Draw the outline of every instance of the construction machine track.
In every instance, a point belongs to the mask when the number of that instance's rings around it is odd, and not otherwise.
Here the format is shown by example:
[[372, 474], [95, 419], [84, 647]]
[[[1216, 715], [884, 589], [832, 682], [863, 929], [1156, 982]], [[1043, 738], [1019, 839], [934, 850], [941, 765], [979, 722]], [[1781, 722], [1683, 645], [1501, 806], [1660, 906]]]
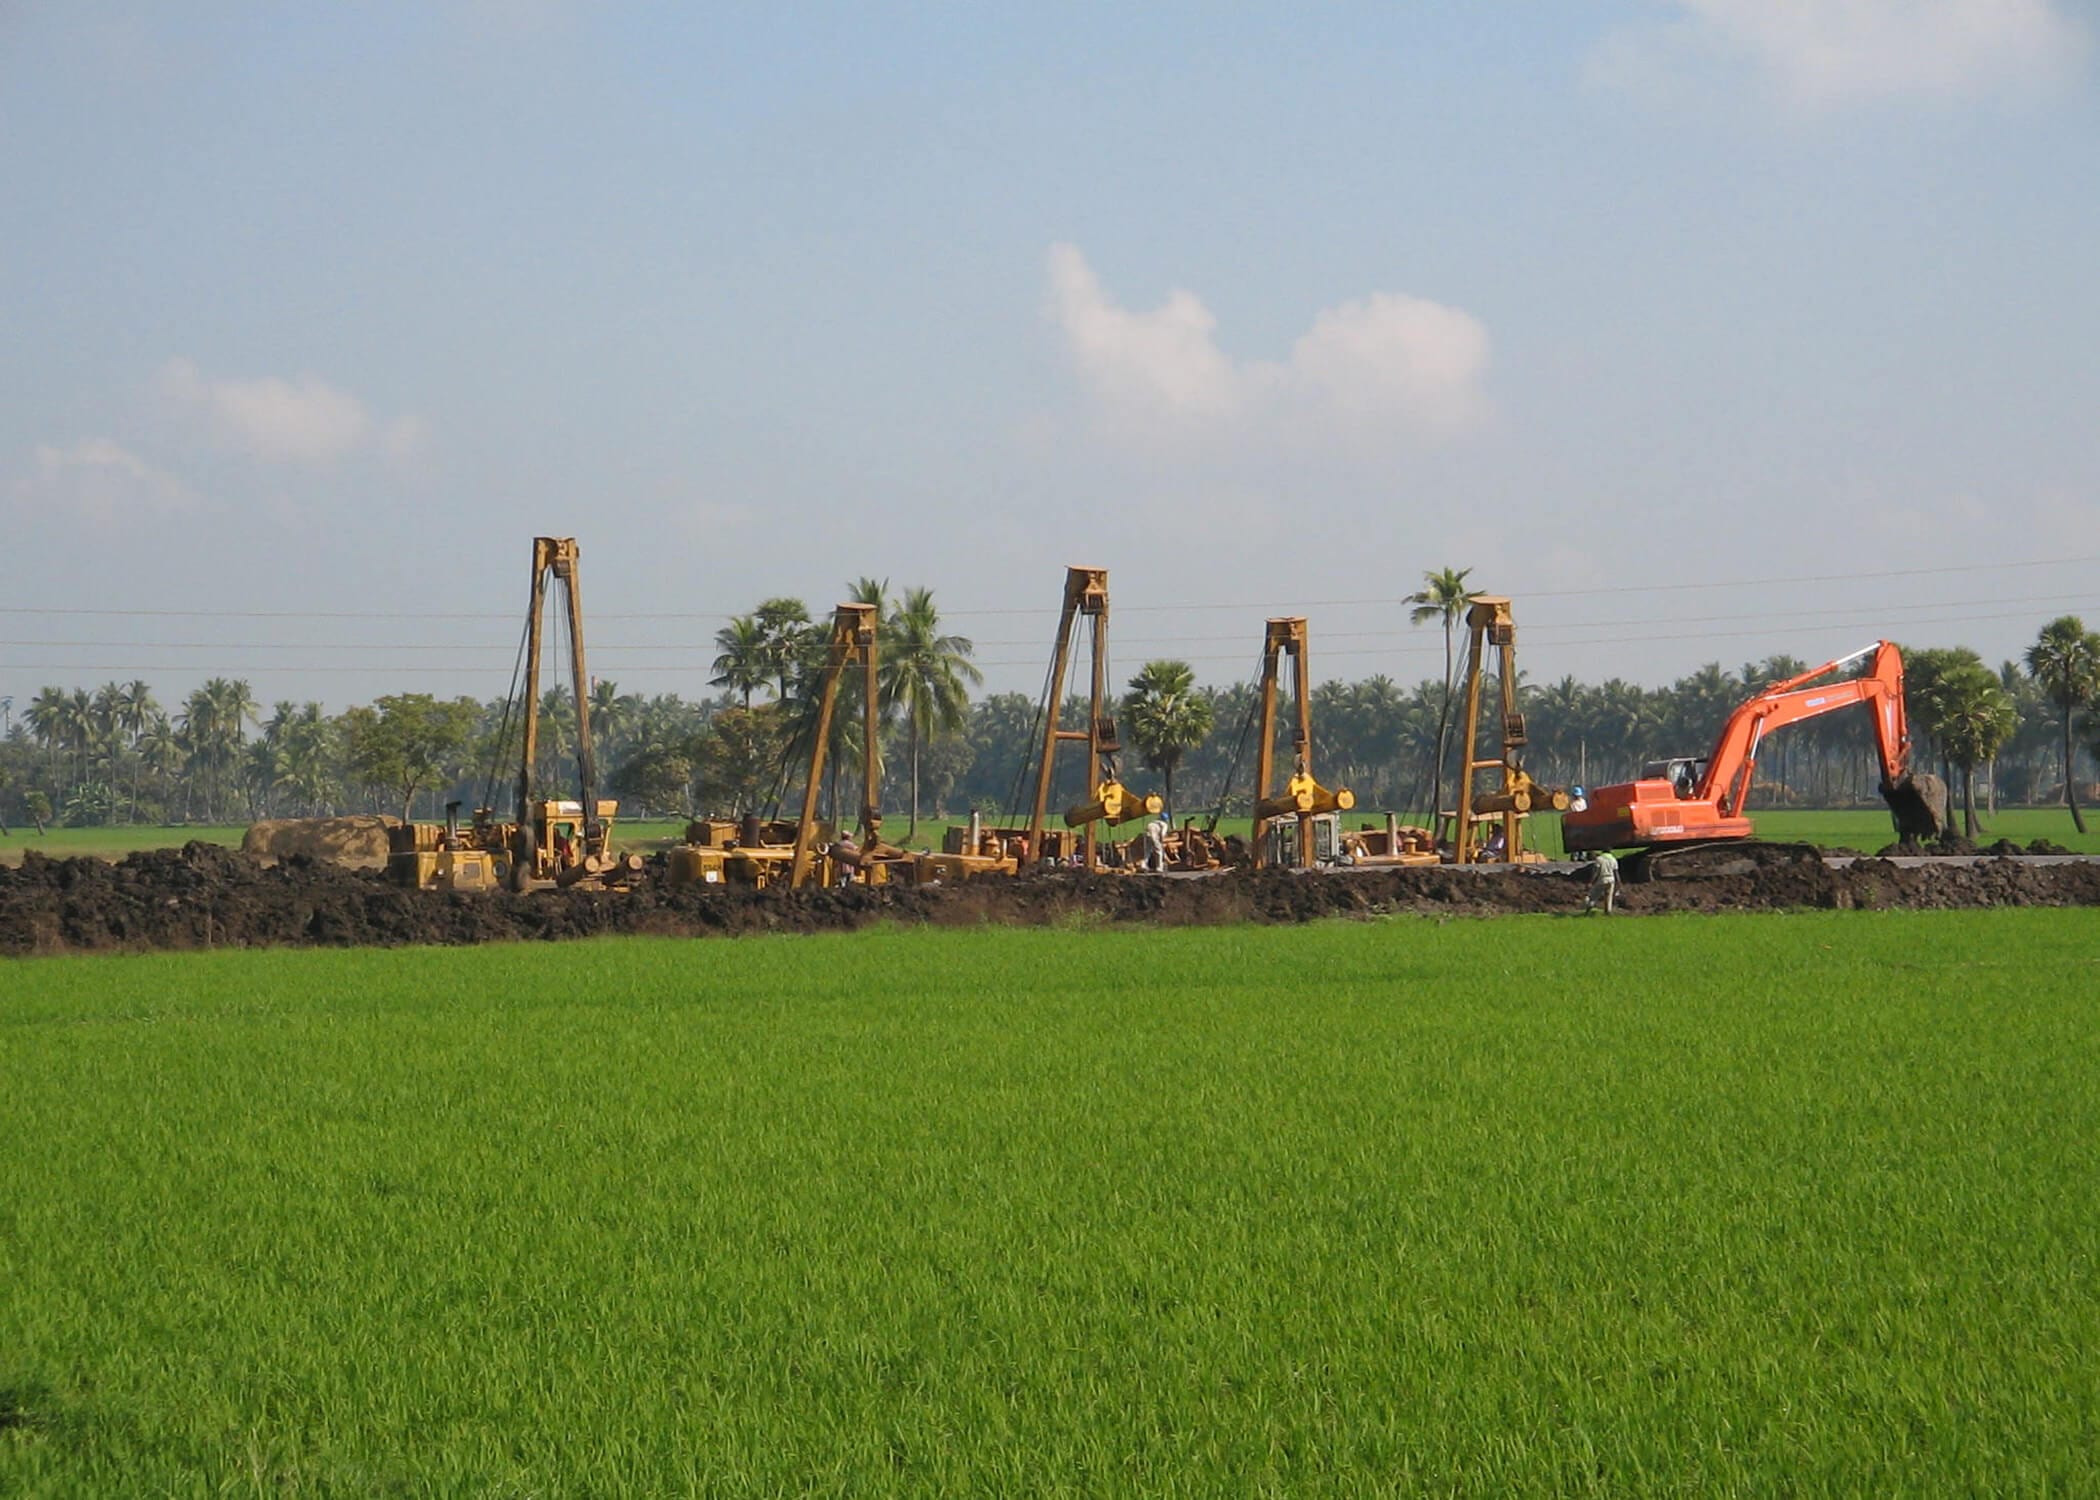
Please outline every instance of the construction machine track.
[[1823, 863], [1824, 851], [1812, 844], [1749, 840], [1737, 840], [1644, 850], [1620, 859], [1622, 879], [1636, 884], [1659, 880], [1708, 879], [1755, 874], [1767, 870]]

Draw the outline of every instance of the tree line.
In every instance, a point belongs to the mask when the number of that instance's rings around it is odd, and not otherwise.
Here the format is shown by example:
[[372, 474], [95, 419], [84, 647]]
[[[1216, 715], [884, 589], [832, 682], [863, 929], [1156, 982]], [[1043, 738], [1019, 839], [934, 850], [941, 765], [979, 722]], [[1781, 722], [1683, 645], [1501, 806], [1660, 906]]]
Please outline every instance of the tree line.
[[[220, 823], [365, 810], [435, 818], [449, 801], [507, 811], [515, 765], [516, 706], [505, 700], [392, 693], [330, 715], [315, 701], [259, 704], [246, 680], [216, 677], [164, 707], [145, 681], [43, 689], [9, 718], [0, 746], [0, 820], [35, 824]], [[740, 813], [792, 805], [807, 758], [829, 626], [794, 598], [768, 598], [718, 631], [708, 697], [625, 694], [613, 680], [592, 683], [588, 707], [606, 790], [623, 799], [623, 814]], [[1906, 650], [1907, 698], [1920, 769], [1937, 769], [1961, 792], [1972, 823], [1997, 802], [2071, 804], [2073, 818], [2100, 751], [2100, 637], [2068, 615], [2046, 623], [2021, 658], [1992, 667], [1967, 648]], [[850, 595], [879, 609], [880, 803], [904, 814], [907, 839], [926, 816], [1019, 814], [1031, 799], [1046, 706], [1019, 692], [979, 695], [973, 643], [944, 627], [932, 591], [861, 578]], [[1315, 766], [1323, 783], [1353, 788], [1361, 806], [1425, 816], [1450, 800], [1467, 570], [1438, 569], [1407, 602], [1415, 622], [1444, 631], [1446, 674], [1405, 686], [1382, 674], [1313, 688]], [[1519, 684], [1531, 774], [1549, 785], [1595, 785], [1633, 777], [1646, 759], [1705, 751], [1728, 712], [1761, 687], [1806, 671], [1808, 663], [1778, 654], [1729, 668], [1715, 661], [1665, 687], [1562, 679]], [[1153, 774], [1176, 816], [1246, 812], [1251, 796], [1256, 685], [1198, 686], [1187, 662], [1144, 662], [1114, 705], [1129, 781]], [[1758, 798], [1765, 805], [1838, 806], [1877, 802], [1879, 777], [1866, 716], [1848, 712], [1790, 727], [1763, 747]], [[857, 804], [862, 756], [858, 673], [846, 674], [832, 724], [822, 805], [830, 816]], [[564, 686], [543, 693], [539, 785], [574, 786], [574, 702]], [[1084, 770], [1075, 755], [1060, 763], [1055, 806], [1075, 799]], [[1067, 701], [1062, 723], [1083, 724], [1085, 704]]]

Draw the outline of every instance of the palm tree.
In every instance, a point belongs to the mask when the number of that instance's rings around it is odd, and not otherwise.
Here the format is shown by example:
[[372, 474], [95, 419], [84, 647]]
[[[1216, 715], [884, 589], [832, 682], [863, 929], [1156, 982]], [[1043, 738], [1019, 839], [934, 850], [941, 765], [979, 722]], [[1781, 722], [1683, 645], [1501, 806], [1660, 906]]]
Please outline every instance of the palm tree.
[[281, 784], [310, 812], [318, 810], [332, 792], [333, 729], [317, 702], [307, 702], [286, 722], [281, 738], [279, 773]]
[[273, 799], [281, 784], [281, 759], [278, 745], [267, 738], [259, 738], [246, 746], [239, 760], [241, 781], [247, 793], [250, 818], [271, 816]]
[[714, 637], [719, 654], [713, 660], [710, 685], [739, 693], [743, 709], [750, 711], [752, 692], [774, 679], [769, 637], [765, 626], [752, 614], [732, 618]]
[[2091, 702], [2100, 691], [2100, 636], [2086, 630], [2078, 616], [2065, 615], [2047, 623], [2025, 655], [2026, 666], [2057, 706], [2062, 718], [2062, 755], [2065, 799], [2079, 834], [2087, 830], [2076, 796], [2073, 764], [2072, 713], [2078, 706]]
[[[573, 694], [565, 684], [556, 683], [540, 693], [538, 742], [533, 775], [535, 783], [542, 787], [557, 787], [572, 783], [571, 774], [564, 769], [580, 752]], [[535, 795], [550, 795], [544, 791]]]
[[92, 698], [92, 751], [103, 759], [113, 771], [118, 752], [126, 739], [123, 727], [124, 711], [124, 688], [116, 682], [109, 682], [97, 689]]
[[[1628, 777], [1638, 772], [1647, 742], [1660, 728], [1660, 713], [1657, 699], [1667, 695], [1651, 695], [1647, 690], [1614, 677], [1596, 688], [1588, 720], [1592, 734], [1597, 738], [1602, 764], [1623, 768]], [[1598, 781], [1606, 777], [1597, 772]]]
[[1531, 739], [1542, 768], [1551, 768], [1554, 778], [1580, 785], [1586, 778], [1586, 734], [1590, 703], [1589, 690], [1569, 674], [1534, 693], [1528, 715]]
[[821, 646], [823, 632], [813, 628], [806, 605], [800, 599], [777, 597], [762, 601], [753, 614], [763, 634], [767, 677], [777, 685], [777, 698], [783, 702], [787, 699], [793, 678], [809, 662], [813, 642]]
[[[164, 805], [166, 780], [181, 768], [184, 756], [182, 741], [165, 713], [154, 710], [139, 734], [134, 749], [143, 768], [151, 771], [162, 784]], [[163, 818], [167, 812], [163, 804]]]
[[50, 756], [50, 770], [55, 779], [58, 769], [58, 755], [66, 740], [66, 725], [69, 712], [69, 697], [63, 688], [47, 685], [39, 690], [25, 713], [25, 721], [31, 733]]
[[[826, 656], [805, 652], [798, 662], [780, 706], [778, 722], [785, 735], [781, 760], [788, 772], [781, 785], [792, 794], [794, 768], [807, 765], [814, 745], [821, 705]], [[825, 744], [825, 817], [840, 818], [839, 782], [849, 766], [860, 765], [864, 746], [862, 677], [858, 669], [842, 673], [837, 686], [828, 738]]]
[[147, 725], [158, 711], [158, 706], [149, 684], [142, 679], [135, 679], [121, 688], [120, 725], [129, 742], [132, 755], [132, 773], [127, 821], [133, 823], [137, 822], [137, 801], [142, 758], [139, 754], [139, 741]]
[[975, 650], [969, 638], [943, 634], [931, 590], [912, 587], [889, 617], [879, 651], [879, 687], [888, 705], [902, 705], [907, 725], [910, 785], [910, 824], [905, 837], [914, 836], [919, 818], [921, 742], [960, 732], [968, 717], [968, 687], [982, 684], [982, 675], [969, 659]]
[[84, 689], [75, 689], [65, 700], [63, 720], [66, 747], [74, 755], [74, 773], [77, 779], [86, 780], [88, 756], [95, 739], [95, 713], [93, 697]]
[[1668, 692], [1665, 730], [1672, 754], [1697, 754], [1711, 743], [1728, 717], [1745, 695], [1745, 684], [1715, 663], [1708, 663], [1689, 676], [1679, 679]]
[[1409, 617], [1412, 626], [1440, 619], [1443, 629], [1445, 652], [1442, 699], [1439, 704], [1436, 760], [1432, 775], [1432, 813], [1441, 812], [1441, 784], [1448, 753], [1448, 730], [1455, 669], [1455, 628], [1466, 607], [1468, 592], [1466, 581], [1471, 570], [1446, 568], [1424, 572], [1425, 587], [1402, 601], [1411, 606]]
[[1214, 724], [1211, 700], [1195, 690], [1192, 668], [1186, 662], [1159, 660], [1148, 662], [1131, 681], [1123, 704], [1130, 735], [1148, 765], [1162, 774], [1168, 815], [1174, 814], [1174, 773], [1185, 753], [1208, 737]]
[[616, 681], [605, 679], [592, 681], [589, 692], [589, 710], [595, 751], [602, 763], [610, 764], [617, 759], [622, 741], [633, 727], [634, 714], [640, 701], [635, 695], [620, 695]]
[[[1905, 670], [1905, 689], [1907, 702], [1913, 709], [1911, 716], [1920, 726], [1944, 779], [1951, 789], [1954, 783], [1955, 762], [1950, 746], [1940, 734], [1935, 700], [1940, 684], [1946, 677], [1970, 668], [1988, 672], [1977, 652], [1965, 647], [1904, 649], [1899, 647]], [[1834, 724], [1828, 734], [1842, 733], [1842, 729]]]
[[219, 696], [218, 705], [221, 718], [229, 727], [233, 741], [237, 746], [245, 742], [245, 731], [248, 723], [257, 719], [259, 705], [253, 695], [250, 683], [244, 679], [214, 679], [213, 684]]
[[200, 773], [208, 780], [207, 816], [222, 818], [225, 773], [237, 764], [246, 741], [246, 724], [256, 716], [257, 706], [249, 682], [240, 679], [213, 678], [191, 692], [184, 706], [182, 732], [193, 773]]
[[1961, 664], [1940, 675], [1928, 700], [1937, 739], [1962, 772], [1964, 835], [1973, 840], [1978, 834], [1973, 775], [1976, 766], [1993, 758], [2018, 727], [2018, 715], [1995, 675], [1980, 665]]
[[[183, 821], [188, 822], [190, 798], [198, 782], [205, 780], [213, 771], [221, 751], [220, 739], [216, 726], [216, 708], [211, 694], [203, 686], [192, 690], [185, 700], [181, 713], [179, 731], [185, 764]], [[212, 814], [207, 797], [206, 817]]]

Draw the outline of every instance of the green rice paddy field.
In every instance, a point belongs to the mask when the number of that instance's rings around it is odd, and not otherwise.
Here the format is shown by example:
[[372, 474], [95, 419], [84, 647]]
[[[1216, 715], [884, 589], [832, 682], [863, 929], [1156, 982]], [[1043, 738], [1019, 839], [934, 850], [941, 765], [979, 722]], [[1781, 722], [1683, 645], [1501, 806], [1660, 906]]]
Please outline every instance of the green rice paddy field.
[[1371, 922], [1286, 929], [904, 931], [707, 944], [647, 940], [448, 951], [292, 951], [13, 962], [0, 979], [0, 1494], [657, 1494], [2090, 1493], [2100, 1444], [2100, 915], [2024, 910], [1703, 918]]

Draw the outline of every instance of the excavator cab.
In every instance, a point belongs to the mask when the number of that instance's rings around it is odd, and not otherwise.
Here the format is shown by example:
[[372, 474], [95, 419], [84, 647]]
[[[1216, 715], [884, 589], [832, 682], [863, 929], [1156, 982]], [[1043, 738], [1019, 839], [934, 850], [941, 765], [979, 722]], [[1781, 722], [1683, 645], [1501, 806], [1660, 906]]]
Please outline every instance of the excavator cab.
[[1697, 795], [1697, 790], [1703, 779], [1708, 761], [1703, 757], [1680, 757], [1645, 762], [1640, 777], [1645, 780], [1660, 780], [1669, 782], [1680, 798], [1689, 799]]

